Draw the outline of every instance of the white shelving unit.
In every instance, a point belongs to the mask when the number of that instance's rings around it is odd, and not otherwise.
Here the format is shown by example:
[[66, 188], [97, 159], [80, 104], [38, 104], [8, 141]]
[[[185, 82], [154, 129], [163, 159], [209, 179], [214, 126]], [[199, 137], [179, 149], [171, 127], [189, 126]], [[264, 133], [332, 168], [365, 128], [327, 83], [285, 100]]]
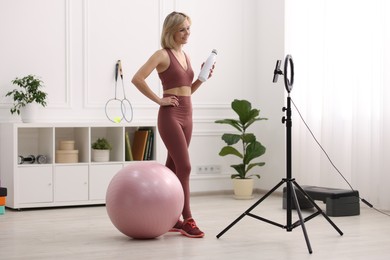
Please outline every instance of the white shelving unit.
[[[0, 127], [0, 173], [2, 186], [7, 187], [8, 193], [6, 203], [7, 207], [16, 209], [40, 207], [51, 207], [81, 205], [104, 204], [107, 187], [113, 176], [123, 167], [131, 162], [125, 160], [125, 133], [127, 132], [133, 143], [134, 133], [139, 127], [146, 127], [152, 129], [156, 135], [156, 125], [144, 124], [135, 126], [118, 124], [103, 125], [99, 124], [80, 124], [60, 123], [56, 124], [42, 123], [25, 124], [21, 123], [2, 123]], [[113, 148], [110, 153], [110, 160], [106, 162], [91, 162], [91, 144], [97, 139], [104, 137], [111, 143]], [[74, 150], [78, 150], [78, 162], [70, 163], [56, 163], [56, 152], [59, 148], [60, 142], [66, 140], [75, 140]], [[46, 163], [19, 163], [18, 156], [26, 157], [30, 155], [42, 155], [46, 157]], [[155, 139], [152, 154], [152, 159], [156, 159], [156, 141]]]

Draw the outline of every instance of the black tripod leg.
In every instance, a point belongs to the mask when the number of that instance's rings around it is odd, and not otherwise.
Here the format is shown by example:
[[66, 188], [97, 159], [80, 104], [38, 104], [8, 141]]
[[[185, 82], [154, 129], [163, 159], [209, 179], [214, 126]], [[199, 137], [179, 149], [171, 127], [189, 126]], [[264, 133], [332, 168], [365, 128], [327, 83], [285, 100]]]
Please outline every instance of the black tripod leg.
[[238, 222], [245, 216], [249, 213], [258, 205], [263, 201], [277, 189], [286, 181], [284, 180], [282, 180], [272, 189], [268, 192], [255, 203], [243, 213], [235, 220], [222, 231], [215, 237], [219, 238], [225, 233]]
[[219, 238], [225, 233], [238, 222], [247, 214], [245, 213], [243, 213], [235, 220], [222, 231], [215, 237]]
[[343, 233], [336, 225], [323, 211], [315, 202], [299, 185], [297, 182], [293, 181], [294, 184], [302, 194], [304, 194], [306, 197], [317, 210], [320, 214], [322, 214], [327, 221], [332, 225], [341, 236], [343, 235]]
[[[290, 181], [286, 184], [289, 185], [289, 189], [290, 191], [296, 207], [296, 210], [298, 214], [300, 220], [300, 224], [302, 228], [303, 233], [305, 238], [308, 250], [310, 254], [312, 253], [312, 249], [305, 226], [303, 217], [302, 216], [301, 211], [297, 197], [295, 190], [291, 182]], [[289, 197], [288, 195], [287, 198]]]

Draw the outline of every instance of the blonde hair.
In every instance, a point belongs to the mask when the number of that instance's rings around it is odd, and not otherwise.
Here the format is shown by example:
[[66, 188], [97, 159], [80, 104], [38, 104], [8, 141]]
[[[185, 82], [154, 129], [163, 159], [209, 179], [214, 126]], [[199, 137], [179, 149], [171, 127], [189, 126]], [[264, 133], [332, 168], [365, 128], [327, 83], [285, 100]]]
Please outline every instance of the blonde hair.
[[171, 49], [175, 47], [174, 35], [178, 30], [181, 24], [186, 20], [191, 24], [191, 20], [190, 17], [183, 13], [179, 12], [172, 12], [165, 18], [162, 31], [161, 38], [161, 46], [164, 48], [169, 48]]

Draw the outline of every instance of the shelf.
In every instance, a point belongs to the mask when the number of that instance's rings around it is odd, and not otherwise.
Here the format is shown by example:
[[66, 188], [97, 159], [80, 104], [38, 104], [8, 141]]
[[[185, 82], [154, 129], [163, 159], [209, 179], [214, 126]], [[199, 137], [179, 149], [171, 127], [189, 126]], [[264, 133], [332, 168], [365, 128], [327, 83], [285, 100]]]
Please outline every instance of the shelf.
[[[0, 123], [1, 143], [0, 173], [2, 185], [8, 188], [7, 207], [20, 209], [21, 208], [47, 207], [81, 205], [104, 204], [106, 190], [111, 179], [118, 171], [131, 162], [126, 160], [126, 150], [125, 134], [129, 134], [130, 142], [134, 144], [134, 135], [137, 130], [147, 128], [156, 133], [156, 126], [148, 124], [135, 125], [109, 124], [95, 124], [35, 123], [31, 124], [15, 123]], [[91, 144], [99, 138], [106, 138], [112, 145], [109, 162], [93, 162], [91, 156], [92, 152]], [[67, 162], [59, 162], [59, 151], [63, 151], [64, 145], [63, 141], [72, 141], [73, 147], [65, 147], [72, 151], [76, 150], [78, 153], [75, 161]], [[155, 139], [150, 151], [151, 161], [156, 159], [156, 143]], [[30, 155], [36, 158], [43, 156], [45, 160], [31, 162], [28, 159]], [[25, 161], [21, 163], [20, 155]]]
[[35, 158], [41, 155], [46, 156], [46, 163], [53, 163], [53, 148], [52, 144], [53, 136], [53, 128], [49, 128], [43, 127], [45, 128], [18, 128], [17, 140], [17, 144], [18, 156], [27, 157], [31, 155]]
[[99, 138], [104, 138], [108, 140], [112, 147], [112, 149], [110, 152], [110, 162], [120, 162], [124, 161], [124, 139], [125, 141], [124, 132], [124, 128], [122, 127], [92, 127], [91, 130], [91, 138], [90, 142], [91, 144], [97, 140]]
[[[77, 158], [78, 158], [77, 162], [89, 162], [89, 148], [90, 146], [88, 141], [89, 139], [89, 127], [54, 127], [55, 135], [55, 151], [64, 152], [60, 148], [60, 141], [74, 141], [74, 149], [78, 154]], [[56, 159], [55, 162], [59, 162]]]

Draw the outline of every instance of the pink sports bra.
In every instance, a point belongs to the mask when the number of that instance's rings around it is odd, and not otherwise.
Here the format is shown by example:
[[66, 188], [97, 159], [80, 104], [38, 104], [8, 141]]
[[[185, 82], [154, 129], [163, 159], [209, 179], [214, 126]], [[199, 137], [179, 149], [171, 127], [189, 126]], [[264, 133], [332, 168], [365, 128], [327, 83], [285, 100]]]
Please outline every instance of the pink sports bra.
[[170, 61], [169, 67], [164, 71], [158, 74], [161, 80], [164, 91], [170, 89], [183, 86], [191, 86], [194, 77], [194, 73], [191, 66], [190, 61], [185, 54], [187, 65], [187, 70], [185, 70], [174, 55], [170, 49], [165, 49], [169, 55]]

